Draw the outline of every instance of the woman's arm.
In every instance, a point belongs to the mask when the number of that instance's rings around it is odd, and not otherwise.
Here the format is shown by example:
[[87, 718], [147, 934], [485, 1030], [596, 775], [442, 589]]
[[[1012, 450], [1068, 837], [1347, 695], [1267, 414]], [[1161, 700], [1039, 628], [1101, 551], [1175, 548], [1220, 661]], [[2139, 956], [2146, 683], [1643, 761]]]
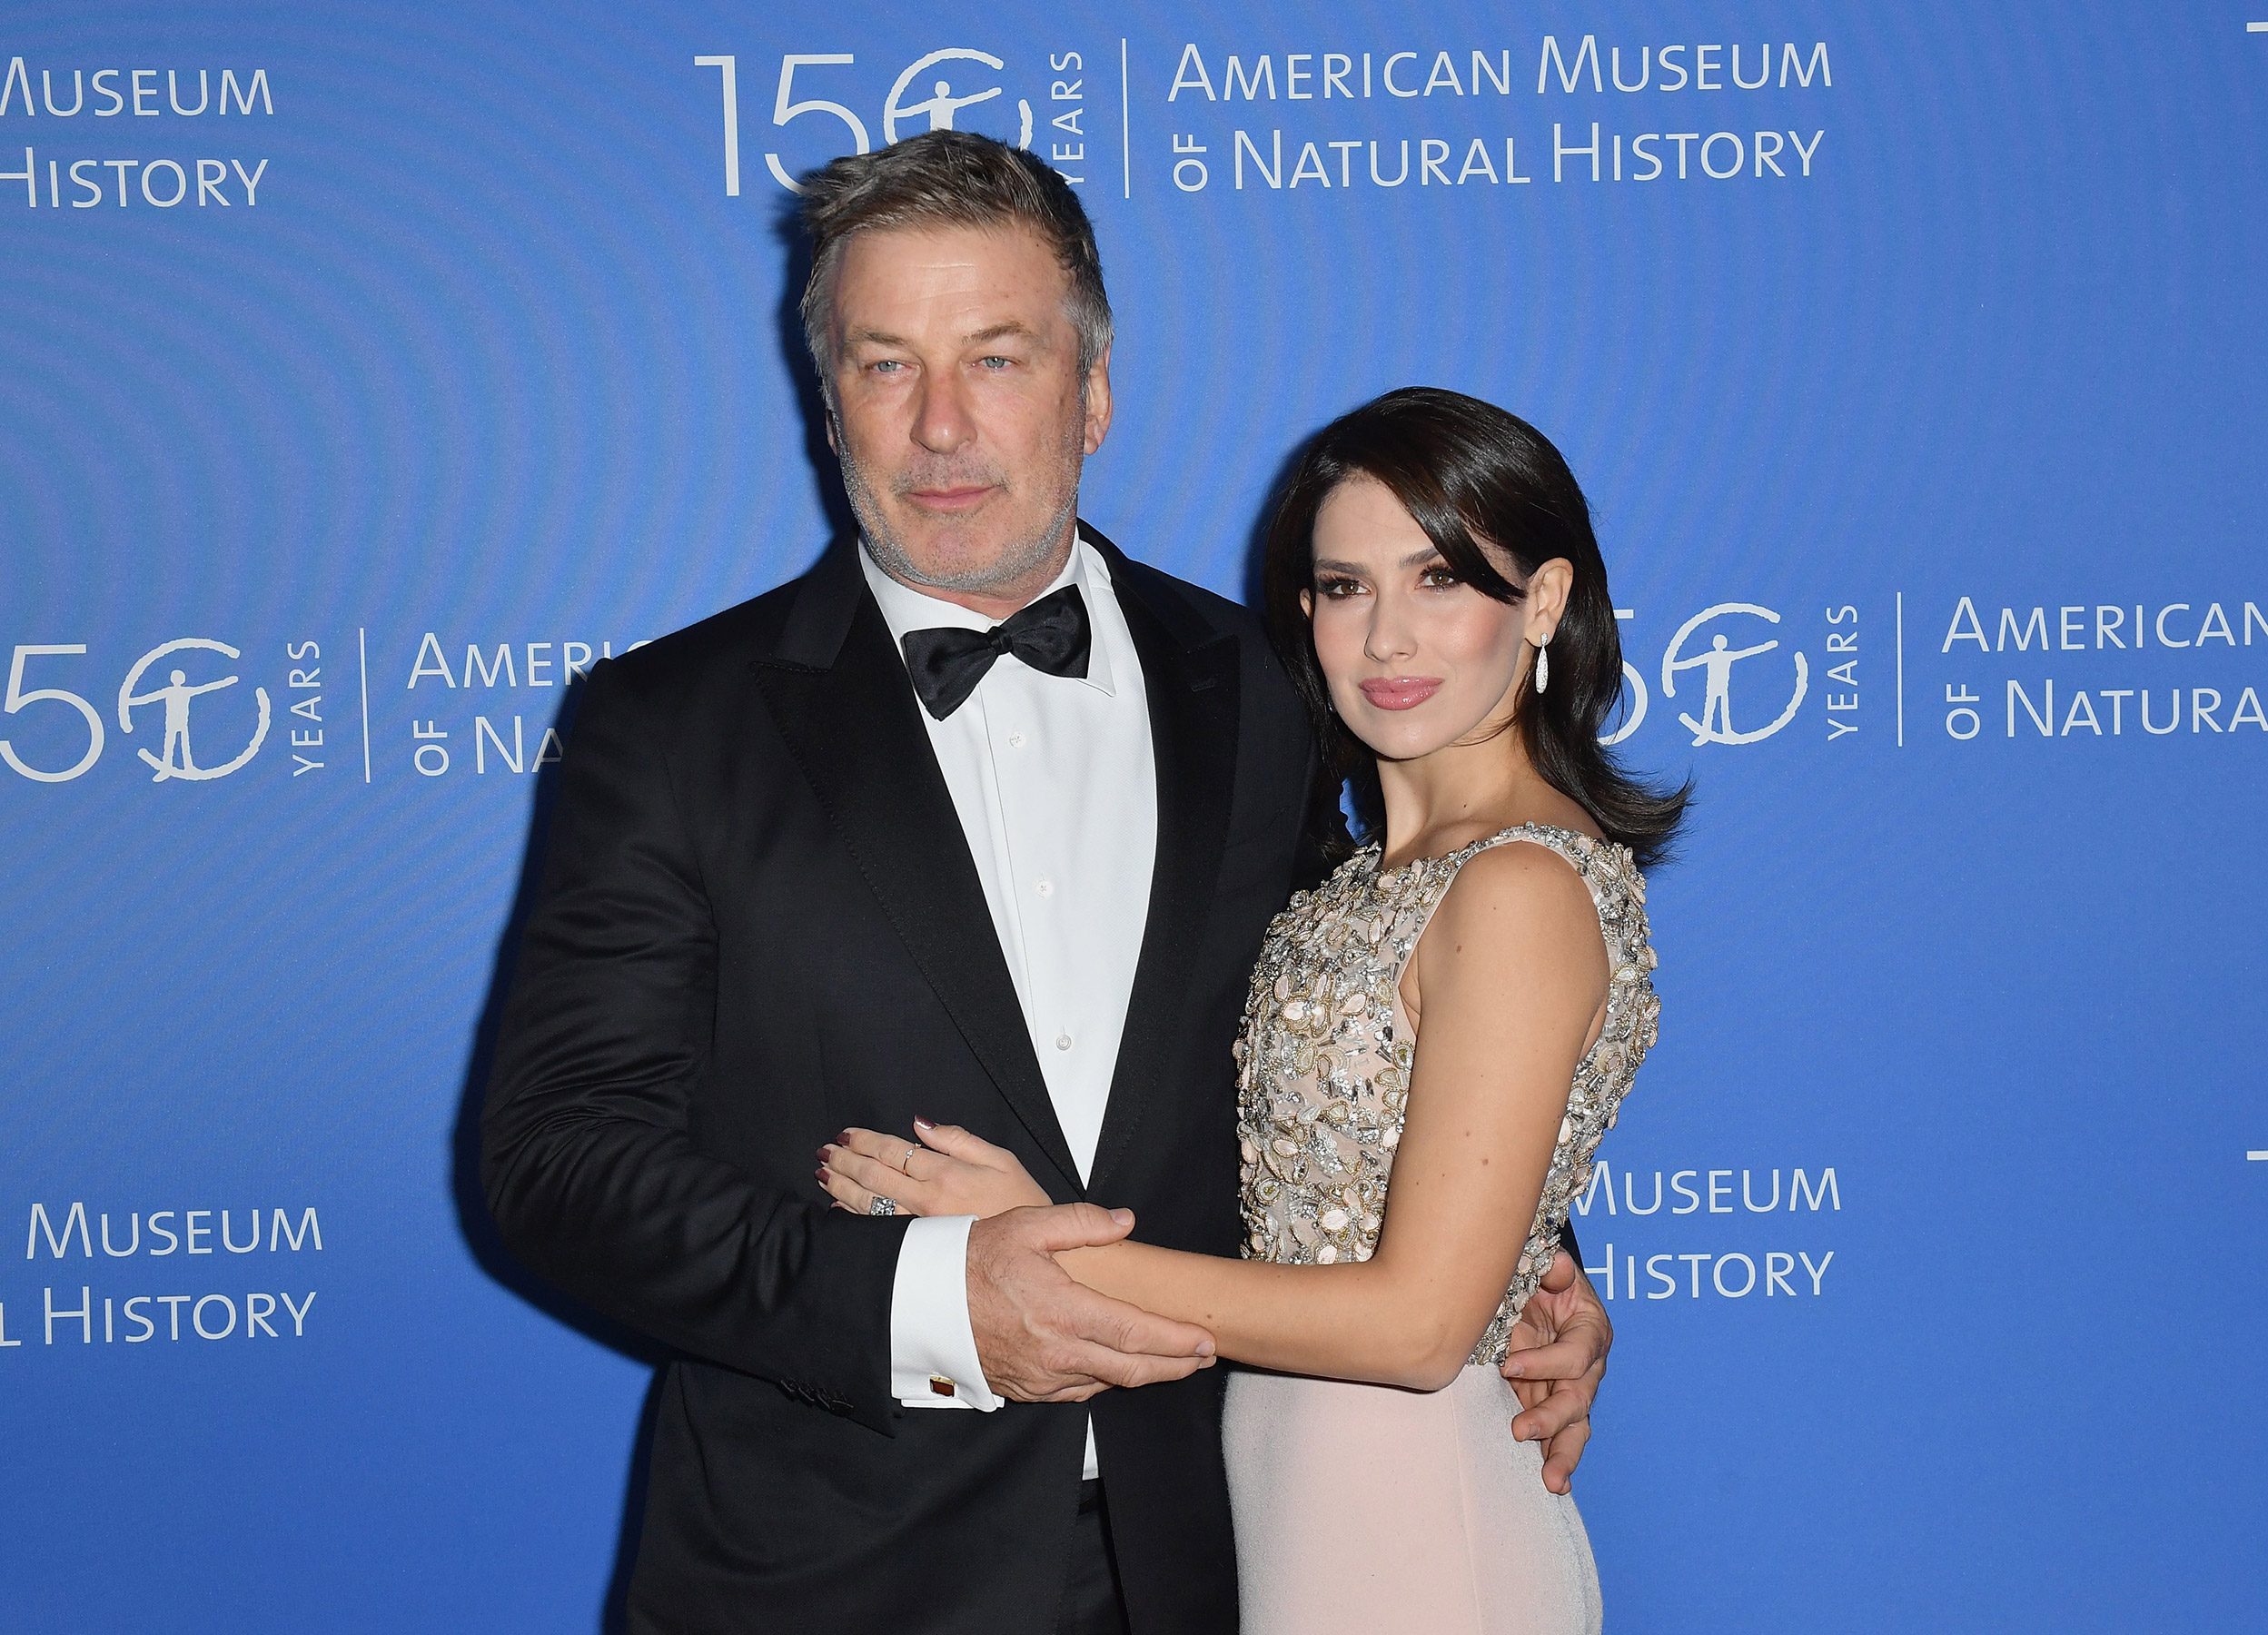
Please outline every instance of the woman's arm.
[[[1103, 1293], [1211, 1330], [1223, 1356], [1278, 1371], [1438, 1390], [1454, 1378], [1502, 1299], [1532, 1220], [1577, 1064], [1596, 1030], [1609, 978], [1595, 912], [1582, 881], [1560, 857], [1536, 847], [1493, 847], [1468, 862], [1423, 936], [1404, 980], [1413, 1016], [1423, 1013], [1404, 1133], [1397, 1153], [1379, 1250], [1368, 1263], [1292, 1267], [1172, 1251], [1130, 1242], [1060, 1255], [1070, 1274]], [[910, 1159], [903, 1141], [858, 1130], [822, 1151], [822, 1181], [845, 1206], [861, 1210], [876, 1191], [921, 1214], [987, 1213], [1046, 1201], [1010, 1155], [958, 1130], [929, 1126]]]
[[1421, 941], [1413, 961], [1413, 1012], [1423, 1006], [1405, 1130], [1396, 1155], [1380, 1246], [1368, 1263], [1288, 1266], [1189, 1254], [1130, 1242], [1060, 1256], [1073, 1276], [1111, 1296], [1209, 1328], [1224, 1356], [1280, 1371], [1434, 1389], [1453, 1380], [1500, 1303], [1531, 1224], [1577, 1064], [1594, 1032], [1609, 977], [1594, 909], [1583, 883], [1560, 858], [1535, 847], [1496, 847], [1468, 862]]

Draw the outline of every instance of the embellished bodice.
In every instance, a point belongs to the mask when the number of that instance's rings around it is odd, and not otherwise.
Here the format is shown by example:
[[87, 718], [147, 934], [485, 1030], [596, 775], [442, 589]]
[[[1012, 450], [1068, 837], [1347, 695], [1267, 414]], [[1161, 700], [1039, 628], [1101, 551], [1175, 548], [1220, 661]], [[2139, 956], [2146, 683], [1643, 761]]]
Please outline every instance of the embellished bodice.
[[1603, 1028], [1577, 1067], [1534, 1219], [1529, 1225], [1511, 1283], [1469, 1362], [1500, 1363], [1520, 1311], [1547, 1268], [1572, 1201], [1590, 1181], [1593, 1154], [1657, 1034], [1659, 1006], [1649, 975], [1655, 966], [1644, 906], [1645, 883], [1628, 848], [1557, 827], [1531, 824], [1511, 828], [1447, 855], [1382, 871], [1377, 847], [1355, 854], [1315, 891], [1297, 893], [1272, 923], [1254, 973], [1237, 1046], [1243, 1257], [1287, 1264], [1369, 1260], [1379, 1242], [1394, 1156], [1403, 1128], [1417, 1043], [1398, 987], [1423, 931], [1465, 862], [1483, 849], [1514, 841], [1542, 845], [1564, 858], [1584, 880], [1598, 913], [1610, 974]]

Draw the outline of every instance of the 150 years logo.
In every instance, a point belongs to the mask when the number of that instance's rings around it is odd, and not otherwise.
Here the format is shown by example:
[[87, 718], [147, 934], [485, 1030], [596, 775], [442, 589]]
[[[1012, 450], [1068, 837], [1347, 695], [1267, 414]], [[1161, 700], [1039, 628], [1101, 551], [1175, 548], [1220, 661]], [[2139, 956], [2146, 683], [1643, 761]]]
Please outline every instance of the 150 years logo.
[[[214, 652], [232, 661], [243, 659], [239, 649], [209, 638], [180, 638], [147, 651], [128, 670], [117, 692], [116, 718], [123, 733], [136, 731], [136, 710], [149, 706], [163, 709], [159, 754], [142, 747], [136, 753], [153, 770], [153, 781], [211, 781], [243, 768], [257, 755], [271, 728], [271, 700], [264, 688], [253, 687], [258, 722], [237, 752], [207, 765], [197, 761], [192, 738], [192, 708], [198, 699], [237, 685], [241, 679], [233, 673], [192, 682], [186, 663], [167, 667], [163, 682], [142, 689], [148, 672], [162, 660], [194, 651]], [[0, 738], [0, 758], [21, 776], [41, 783], [67, 783], [86, 774], [100, 758], [106, 738], [104, 717], [86, 698], [61, 687], [25, 688], [27, 664], [33, 659], [85, 656], [86, 644], [20, 644], [14, 649], [4, 706], [5, 715], [12, 717], [36, 704], [53, 704], [76, 711], [85, 724], [86, 746], [77, 760], [61, 768], [35, 766], [25, 759], [10, 738]]]
[[[958, 45], [928, 50], [909, 61], [879, 100], [877, 124], [883, 146], [924, 130], [977, 128], [1029, 151], [1039, 122], [1031, 95], [1012, 96], [1001, 79], [1009, 73], [1006, 58], [981, 49]], [[847, 137], [849, 144], [813, 144], [806, 138], [801, 157], [766, 150], [764, 164], [779, 187], [799, 193], [795, 174], [844, 152], [864, 154], [874, 149], [874, 130], [853, 104], [835, 97], [854, 95], [859, 62], [856, 53], [785, 54], [780, 57], [770, 124], [775, 132], [810, 119]], [[1083, 167], [1085, 157], [1084, 61], [1079, 52], [1050, 53], [1048, 65], [1055, 74], [1043, 101], [1052, 109], [1044, 156], [1058, 166]], [[740, 194], [738, 58], [735, 54], [696, 56], [695, 66], [718, 70], [721, 99], [724, 191], [728, 197]], [[826, 84], [835, 95], [810, 94], [813, 84]]]

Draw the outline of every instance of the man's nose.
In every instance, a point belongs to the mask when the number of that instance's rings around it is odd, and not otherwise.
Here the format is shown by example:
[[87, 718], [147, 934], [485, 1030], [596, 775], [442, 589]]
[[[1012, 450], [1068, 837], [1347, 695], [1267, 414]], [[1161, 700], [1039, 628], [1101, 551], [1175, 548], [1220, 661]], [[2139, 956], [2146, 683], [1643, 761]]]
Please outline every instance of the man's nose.
[[925, 374], [918, 398], [913, 429], [914, 439], [927, 451], [943, 455], [951, 455], [975, 439], [975, 427], [962, 383], [951, 374]]

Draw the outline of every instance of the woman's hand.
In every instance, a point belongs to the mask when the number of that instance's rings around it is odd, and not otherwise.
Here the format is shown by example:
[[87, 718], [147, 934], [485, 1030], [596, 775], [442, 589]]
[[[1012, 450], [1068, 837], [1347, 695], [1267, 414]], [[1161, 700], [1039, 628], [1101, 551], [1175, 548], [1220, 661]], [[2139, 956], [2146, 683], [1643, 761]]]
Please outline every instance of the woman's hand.
[[817, 1180], [842, 1209], [869, 1214], [877, 1195], [892, 1202], [896, 1212], [925, 1216], [993, 1215], [1015, 1208], [1048, 1204], [1051, 1201], [1012, 1154], [960, 1128], [915, 1119], [919, 1143], [860, 1128], [847, 1129], [818, 1151]]

